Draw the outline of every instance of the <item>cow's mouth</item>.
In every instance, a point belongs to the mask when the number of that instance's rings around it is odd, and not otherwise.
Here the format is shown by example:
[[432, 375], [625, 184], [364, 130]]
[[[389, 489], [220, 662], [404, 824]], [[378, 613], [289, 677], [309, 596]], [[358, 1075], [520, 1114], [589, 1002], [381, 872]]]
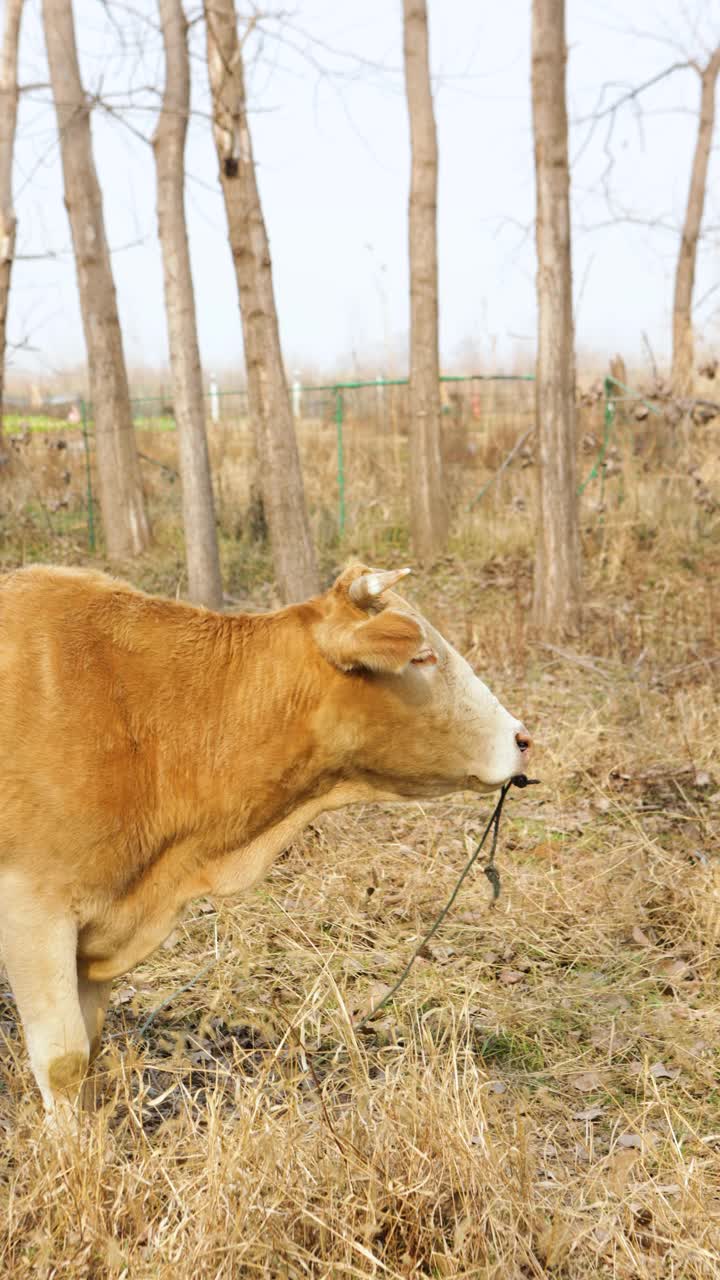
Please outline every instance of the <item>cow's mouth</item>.
[[486, 794], [494, 791], [501, 787], [511, 780], [507, 776], [491, 782], [483, 779], [476, 775], [469, 775], [467, 782], [468, 789], [478, 793]]

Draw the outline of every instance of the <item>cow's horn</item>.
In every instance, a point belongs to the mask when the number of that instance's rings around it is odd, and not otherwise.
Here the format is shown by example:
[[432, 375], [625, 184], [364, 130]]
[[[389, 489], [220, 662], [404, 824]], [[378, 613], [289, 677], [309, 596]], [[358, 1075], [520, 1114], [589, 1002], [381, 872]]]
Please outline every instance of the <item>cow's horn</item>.
[[348, 593], [350, 601], [361, 608], [366, 608], [379, 596], [411, 572], [410, 567], [400, 569], [383, 571], [373, 571], [361, 575], [350, 584]]

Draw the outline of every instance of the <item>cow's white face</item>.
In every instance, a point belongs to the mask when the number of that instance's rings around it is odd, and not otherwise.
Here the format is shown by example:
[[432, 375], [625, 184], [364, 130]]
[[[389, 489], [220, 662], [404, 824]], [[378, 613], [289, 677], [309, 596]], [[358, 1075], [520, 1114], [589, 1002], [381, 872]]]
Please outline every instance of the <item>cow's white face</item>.
[[412, 660], [402, 680], [422, 681], [429, 696], [428, 721], [442, 743], [448, 763], [458, 778], [465, 779], [471, 787], [493, 788], [524, 772], [527, 766], [531, 740], [523, 724], [506, 710], [491, 691], [474, 672], [467, 661], [423, 618], [415, 614], [423, 628], [429, 653], [418, 662]]
[[465, 789], [488, 791], [526, 771], [531, 741], [522, 723], [509, 713], [459, 654], [409, 603], [389, 590], [401, 573], [370, 571], [358, 566], [346, 571], [324, 599], [331, 601], [330, 613], [320, 631], [320, 647], [348, 676], [334, 693], [334, 740], [346, 738], [361, 773], [383, 793], [406, 796], [429, 796]]

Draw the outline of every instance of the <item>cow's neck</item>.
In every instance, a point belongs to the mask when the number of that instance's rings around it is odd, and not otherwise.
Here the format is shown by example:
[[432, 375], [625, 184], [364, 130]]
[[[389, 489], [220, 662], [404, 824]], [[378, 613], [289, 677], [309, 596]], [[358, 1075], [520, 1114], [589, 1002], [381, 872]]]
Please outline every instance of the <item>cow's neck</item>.
[[[308, 632], [305, 605], [270, 616], [204, 619], [204, 630], [190, 643], [182, 633], [165, 658], [162, 677], [156, 686], [154, 714], [149, 717], [147, 704], [137, 710], [146, 725], [151, 718], [155, 743], [153, 785], [155, 796], [152, 842], [160, 848], [175, 835], [179, 844], [185, 837], [201, 842], [205, 861], [220, 859], [240, 846], [266, 839], [271, 829], [286, 842], [321, 810], [347, 803], [349, 779], [333, 754], [331, 770], [319, 711], [333, 681], [343, 679], [320, 656]], [[163, 709], [172, 699], [175, 736], [167, 737]]]

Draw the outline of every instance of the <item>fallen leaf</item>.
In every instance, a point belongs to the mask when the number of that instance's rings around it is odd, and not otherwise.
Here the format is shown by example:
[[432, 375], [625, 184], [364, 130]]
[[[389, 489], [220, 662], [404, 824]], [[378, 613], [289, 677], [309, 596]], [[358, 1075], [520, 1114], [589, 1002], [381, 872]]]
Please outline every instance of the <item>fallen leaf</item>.
[[666, 1067], [664, 1063], [660, 1062], [656, 1062], [650, 1067], [649, 1072], [655, 1079], [669, 1079], [674, 1080], [678, 1078], [680, 1074], [679, 1068], [671, 1070]]
[[604, 1083], [603, 1077], [598, 1072], [590, 1071], [574, 1077], [571, 1082], [574, 1087], [579, 1090], [585, 1092], [590, 1092], [602, 1088]]
[[162, 948], [166, 950], [172, 949], [179, 943], [181, 936], [180, 931], [174, 929], [165, 939], [162, 944]]
[[617, 1145], [622, 1148], [631, 1149], [642, 1149], [643, 1144], [640, 1135], [632, 1133], [620, 1134], [617, 1140]]
[[590, 1122], [601, 1118], [606, 1113], [603, 1107], [595, 1106], [572, 1114], [572, 1119], [582, 1121]]
[[114, 1003], [122, 1005], [131, 1002], [137, 992], [134, 987], [130, 985], [126, 985], [121, 987], [115, 992]]
[[638, 945], [651, 948], [654, 944], [645, 932], [637, 925], [633, 927], [631, 935], [632, 940]]
[[659, 962], [657, 966], [657, 971], [669, 984], [673, 984], [685, 978], [690, 972], [690, 966], [683, 960], [675, 957], [669, 957]]
[[646, 1071], [656, 1079], [668, 1079], [675, 1080], [681, 1075], [680, 1067], [670, 1070], [661, 1062], [656, 1063], [648, 1068], [646, 1062], [638, 1060], [633, 1060], [626, 1063], [627, 1069], [637, 1075], [643, 1075]]
[[[351, 1007], [354, 1018], [360, 1018], [367, 1015], [378, 1006], [391, 989], [389, 985], [380, 981], [376, 981], [371, 984], [361, 999], [354, 1001]], [[379, 1027], [382, 1023], [375, 1023]]]
[[614, 1233], [612, 1227], [608, 1226], [600, 1225], [595, 1228], [593, 1235], [596, 1241], [599, 1246], [602, 1247], [608, 1243], [612, 1238]]
[[597, 1028], [591, 1035], [590, 1042], [594, 1047], [603, 1051], [603, 1053], [615, 1057], [630, 1047], [633, 1041], [629, 1035], [616, 1031], [615, 1025]]
[[489, 1083], [489, 1091], [496, 1094], [504, 1094], [507, 1090], [507, 1086], [503, 1081], [497, 1080], [491, 1080]]
[[508, 968], [503, 968], [500, 972], [499, 977], [501, 982], [505, 984], [510, 985], [517, 983], [523, 980], [524, 974], [520, 971]]

